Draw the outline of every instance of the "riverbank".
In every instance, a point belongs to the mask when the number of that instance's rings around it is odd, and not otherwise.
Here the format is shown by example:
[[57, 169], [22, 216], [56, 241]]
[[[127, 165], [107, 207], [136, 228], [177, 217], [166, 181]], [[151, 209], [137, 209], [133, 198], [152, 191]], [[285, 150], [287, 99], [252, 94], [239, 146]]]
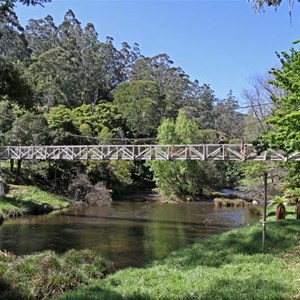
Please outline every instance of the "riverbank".
[[4, 252], [0, 253], [0, 299], [48, 299], [52, 296], [63, 294], [57, 299], [171, 299], [300, 299], [299, 283], [300, 249], [300, 220], [295, 220], [294, 207], [288, 206], [287, 220], [275, 223], [274, 208], [269, 213], [267, 229], [267, 251], [265, 255], [261, 254], [261, 225], [257, 224], [217, 235], [171, 253], [165, 259], [154, 262], [143, 268], [130, 268], [124, 269], [112, 275], [108, 275], [113, 270], [110, 264], [101, 259], [101, 254], [91, 251], [84, 252], [72, 250], [63, 255], [58, 255], [49, 251], [22, 256], [17, 256]]
[[238, 229], [209, 238], [178, 251], [172, 252], [166, 259], [154, 262], [143, 268], [130, 268], [119, 271], [103, 280], [95, 281], [92, 285], [64, 294], [56, 299], [62, 300], [115, 299], [201, 299], [210, 300], [221, 299], [242, 300], [257, 299], [261, 300], [278, 299], [300, 299], [300, 289], [299, 285], [300, 275], [299, 271], [300, 265], [300, 221], [296, 220], [291, 207], [288, 211], [287, 220], [276, 223], [273, 216], [268, 218], [267, 231], [266, 254], [261, 254], [261, 225], [259, 224]]
[[66, 291], [76, 288], [79, 285], [86, 285], [97, 279], [99, 280], [108, 274], [113, 272], [113, 265], [96, 252], [88, 250], [69, 250], [63, 255], [58, 255], [51, 251], [45, 251], [29, 255], [21, 256], [17, 256], [7, 252], [0, 252], [0, 299], [22, 300], [29, 299], [47, 299], [50, 297], [61, 294]]
[[8, 185], [9, 190], [7, 194], [0, 197], [0, 221], [12, 217], [18, 217], [23, 215], [34, 214], [41, 214], [48, 213], [54, 210], [65, 208], [70, 206], [70, 202], [66, 199], [62, 197], [43, 191], [36, 187], [32, 186], [12, 185]]

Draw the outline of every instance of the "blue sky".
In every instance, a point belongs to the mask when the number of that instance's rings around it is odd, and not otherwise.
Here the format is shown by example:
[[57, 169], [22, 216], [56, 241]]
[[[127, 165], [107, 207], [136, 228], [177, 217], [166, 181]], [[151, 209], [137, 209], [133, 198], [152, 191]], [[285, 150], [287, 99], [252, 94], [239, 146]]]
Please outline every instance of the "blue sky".
[[300, 38], [300, 19], [299, 6], [295, 4], [291, 24], [286, 3], [275, 11], [274, 8], [267, 8], [264, 14], [255, 14], [251, 5], [244, 0], [98, 0], [53, 0], [53, 2], [42, 7], [28, 7], [19, 5], [16, 10], [23, 27], [30, 18], [42, 18], [49, 14], [53, 17], [57, 25], [61, 22], [66, 11], [71, 8], [84, 27], [87, 22], [93, 23], [99, 35], [99, 40], [104, 41], [106, 36], [112, 36], [118, 49], [124, 40], [130, 44], [136, 43], [140, 44], [141, 53], [146, 56], [153, 56], [160, 53], [167, 53], [174, 62], [174, 66], [179, 66], [193, 79], [198, 79], [200, 83], [209, 83], [218, 98], [224, 98], [231, 88], [241, 104], [244, 102], [241, 96], [243, 88], [249, 88], [248, 79], [252, 76], [266, 73], [269, 69], [280, 65], [275, 52], [287, 51], [292, 47], [291, 42]]

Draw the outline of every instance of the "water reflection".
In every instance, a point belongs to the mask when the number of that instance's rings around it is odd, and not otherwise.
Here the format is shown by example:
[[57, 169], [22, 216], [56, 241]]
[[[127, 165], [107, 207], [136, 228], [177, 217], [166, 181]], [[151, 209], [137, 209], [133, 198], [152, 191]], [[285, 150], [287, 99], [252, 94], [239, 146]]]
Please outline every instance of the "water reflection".
[[10, 220], [0, 227], [0, 248], [19, 254], [26, 254], [49, 249], [62, 253], [71, 248], [80, 249], [93, 249], [100, 252], [106, 257], [114, 262], [117, 268], [128, 266], [140, 266], [152, 260], [166, 256], [169, 252], [200, 239], [246, 224], [254, 222], [257, 217], [252, 217], [246, 208], [216, 208], [212, 203], [202, 203], [198, 202], [160, 205], [154, 203], [121, 201], [106, 207], [95, 207], [73, 208], [56, 215], [26, 217], [16, 220]]

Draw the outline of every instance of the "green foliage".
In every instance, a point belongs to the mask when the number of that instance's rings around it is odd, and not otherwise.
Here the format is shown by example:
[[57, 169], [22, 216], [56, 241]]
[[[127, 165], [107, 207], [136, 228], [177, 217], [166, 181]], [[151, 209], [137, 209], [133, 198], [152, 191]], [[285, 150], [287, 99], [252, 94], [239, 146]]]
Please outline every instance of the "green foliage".
[[105, 182], [108, 189], [112, 190], [116, 194], [120, 193], [125, 192], [129, 185], [133, 183], [132, 177], [133, 167], [134, 169], [133, 162], [119, 160], [121, 161], [110, 161], [112, 162], [104, 161], [91, 161], [86, 164], [85, 169], [86, 174], [90, 177], [91, 182], [95, 183], [99, 181]]
[[114, 175], [118, 181], [118, 183], [124, 186], [129, 185], [132, 183], [131, 172], [132, 174], [133, 166], [133, 162], [123, 161], [113, 161], [110, 163], [110, 167], [112, 170]]
[[269, 168], [269, 166], [260, 162], [253, 161], [249, 161], [244, 164], [242, 168], [243, 174], [242, 178], [240, 182], [241, 184], [248, 192], [252, 190], [258, 192], [260, 186], [261, 189], [262, 188], [263, 182], [263, 176], [265, 172], [268, 172]]
[[49, 132], [46, 123], [46, 119], [41, 115], [37, 115], [31, 112], [27, 112], [21, 116], [14, 121], [11, 128], [7, 133], [5, 138], [8, 145], [43, 145], [48, 144], [48, 134]]
[[35, 19], [30, 19], [27, 24], [24, 32], [26, 39], [30, 46], [31, 52], [32, 57], [36, 57], [47, 51], [54, 46], [55, 40], [55, 35], [57, 28], [52, 17], [48, 15], [43, 19], [33, 20]]
[[[154, 161], [149, 163], [150, 169], [153, 173], [156, 184], [161, 190], [166, 197], [175, 198], [173, 199], [186, 197], [195, 194], [199, 192], [196, 180], [197, 162], [193, 161], [175, 161], [171, 162], [159, 161]], [[188, 144], [197, 139], [198, 131], [197, 125], [191, 121], [187, 120], [183, 114], [180, 114], [175, 122], [169, 119], [164, 120], [158, 129], [158, 139], [160, 144], [180, 144], [184, 139]]]
[[275, 196], [269, 203], [270, 208], [271, 207], [278, 206], [280, 204], [284, 204], [285, 202], [285, 201], [284, 197], [279, 196]]
[[289, 153], [300, 150], [300, 115], [299, 111], [300, 95], [299, 91], [300, 81], [300, 75], [298, 71], [300, 66], [300, 52], [291, 48], [290, 53], [284, 52], [279, 56], [281, 63], [281, 69], [272, 69], [271, 73], [274, 75], [274, 80], [270, 82], [277, 87], [281, 88], [284, 92], [284, 96], [273, 97], [272, 101], [274, 102], [275, 108], [271, 116], [268, 120], [269, 123], [273, 125], [274, 130], [270, 131], [266, 136], [266, 140], [271, 147], [276, 147], [285, 150]]
[[157, 85], [159, 91], [159, 95], [164, 97], [164, 107], [163, 116], [169, 118], [175, 119], [178, 113], [178, 109], [182, 108], [185, 102], [187, 102], [191, 96], [193, 83], [188, 78], [188, 77], [181, 68], [173, 66], [173, 62], [167, 54], [159, 54], [152, 57], [140, 57], [132, 64], [132, 71], [129, 77], [130, 77], [131, 81], [154, 81]]
[[134, 82], [128, 82], [120, 83], [116, 88], [114, 92], [114, 102], [125, 119], [129, 127], [135, 136], [150, 136], [154, 134], [161, 120], [162, 115], [163, 103], [161, 96], [160, 98], [158, 87], [156, 83], [152, 81], [136, 81]]
[[[94, 106], [87, 104], [81, 105], [72, 110], [62, 105], [56, 106], [50, 109], [48, 113], [45, 113], [48, 125], [52, 130], [52, 137], [55, 143], [70, 143], [70, 138], [67, 133], [76, 135], [80, 134], [84, 136], [99, 138], [100, 142], [104, 142], [111, 143], [110, 138], [120, 135], [128, 131], [124, 119], [115, 104], [104, 102]], [[73, 137], [72, 142], [89, 143], [90, 141], [83, 138]], [[95, 140], [92, 141], [96, 144]]]
[[74, 131], [74, 127], [72, 121], [72, 117], [71, 110], [66, 107], [63, 105], [59, 105], [54, 107], [50, 108], [49, 112], [44, 114], [46, 119], [47, 119], [48, 125], [50, 129], [56, 129], [61, 128], [67, 131], [75, 132]]
[[284, 196], [287, 201], [289, 202], [293, 202], [295, 203], [296, 201], [300, 201], [300, 188], [287, 188], [284, 192]]
[[213, 129], [202, 129], [200, 130], [199, 131], [199, 139], [198, 143], [205, 144], [216, 144], [218, 141], [220, 137], [220, 133]]
[[213, 108], [215, 121], [214, 127], [217, 131], [222, 132], [222, 134], [230, 139], [233, 138], [237, 138], [243, 136], [243, 129], [244, 117], [242, 114], [235, 111], [239, 106], [237, 101], [231, 90], [226, 98], [221, 101], [219, 100]]
[[112, 136], [124, 132], [128, 129], [126, 128], [125, 121], [116, 105], [108, 102], [103, 102], [95, 106], [85, 104], [78, 107], [72, 110], [71, 114], [72, 122], [76, 129], [80, 131], [80, 127], [85, 124], [85, 126], [89, 126], [90, 133], [86, 135], [99, 136], [101, 133], [105, 135], [105, 131], [109, 131]]
[[9, 100], [19, 104], [20, 105], [28, 108], [32, 106], [32, 93], [27, 81], [23, 78], [21, 72], [16, 64], [11, 63], [0, 57], [0, 99], [5, 97]]
[[[188, 161], [177, 161], [174, 157], [174, 160], [172, 158], [172, 153], [170, 153], [170, 161], [153, 161], [149, 162], [150, 169], [153, 173], [153, 177], [156, 184], [160, 189], [164, 196], [174, 199], [185, 199], [188, 197], [196, 197], [202, 193], [203, 187], [207, 186], [216, 187], [223, 182], [221, 178], [222, 174], [217, 170], [216, 165], [212, 162]], [[187, 119], [185, 116], [183, 111], [181, 111], [178, 116], [175, 122], [169, 119], [164, 120], [158, 129], [158, 142], [161, 144], [178, 144], [187, 143], [194, 144], [199, 142], [201, 134], [196, 123]], [[176, 156], [176, 151], [181, 150], [174, 147], [174, 156]]]

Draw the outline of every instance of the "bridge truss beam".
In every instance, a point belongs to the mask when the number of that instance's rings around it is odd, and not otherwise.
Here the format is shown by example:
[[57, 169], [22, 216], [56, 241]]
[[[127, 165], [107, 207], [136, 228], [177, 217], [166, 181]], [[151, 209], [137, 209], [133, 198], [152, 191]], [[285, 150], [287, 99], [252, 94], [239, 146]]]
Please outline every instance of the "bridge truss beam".
[[246, 144], [242, 147], [238, 144], [190, 144], [184, 145], [179, 145], [74, 145], [52, 146], [8, 146], [0, 147], [0, 160], [16, 159], [19, 160], [128, 160], [132, 161], [145, 160], [237, 160], [244, 161], [249, 160], [264, 161], [268, 160], [275, 161], [300, 161], [300, 152], [296, 152], [288, 155], [282, 150], [269, 149], [261, 153], [257, 153], [252, 144]]

